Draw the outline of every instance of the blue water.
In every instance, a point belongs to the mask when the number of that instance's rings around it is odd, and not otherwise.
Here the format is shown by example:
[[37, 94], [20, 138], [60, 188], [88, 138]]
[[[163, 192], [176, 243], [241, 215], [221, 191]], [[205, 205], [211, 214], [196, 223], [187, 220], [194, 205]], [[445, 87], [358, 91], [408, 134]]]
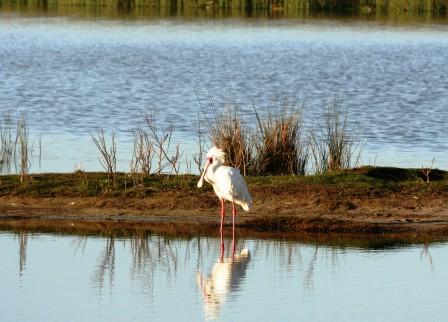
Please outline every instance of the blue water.
[[[0, 13], [0, 111], [18, 115], [25, 112], [35, 144], [42, 135], [42, 164], [32, 162], [32, 171], [73, 171], [76, 164], [89, 171], [101, 169], [90, 135], [103, 127], [109, 135], [113, 129], [117, 133], [119, 170], [128, 172], [132, 151], [132, 130], [143, 124], [142, 114], [155, 107], [160, 127], [174, 121], [173, 145], [180, 142], [184, 156], [190, 157], [197, 149], [198, 113], [210, 111], [209, 97], [214, 97], [218, 109], [231, 100], [249, 114], [253, 102], [259, 107], [271, 105], [280, 97], [287, 97], [300, 103], [305, 101], [305, 123], [318, 123], [324, 105], [335, 99], [341, 99], [350, 110], [350, 119], [359, 126], [359, 133], [368, 140], [363, 155], [363, 164], [392, 165], [407, 167], [429, 166], [434, 157], [436, 167], [448, 169], [446, 120], [448, 116], [448, 26], [441, 24], [390, 26], [381, 23], [338, 20], [279, 20], [245, 19], [208, 20], [194, 19], [144, 19], [140, 20], [30, 16]], [[247, 116], [247, 122], [255, 126], [255, 117]]]
[[[448, 261], [445, 255], [448, 248], [448, 243], [420, 245], [361, 248], [353, 246], [329, 246], [292, 241], [245, 239], [238, 240], [234, 262], [227, 250], [222, 263], [219, 259], [219, 239], [211, 237], [199, 237], [183, 239], [140, 233], [134, 236], [121, 238], [34, 233], [13, 233], [8, 231], [0, 233], [0, 283], [0, 307], [3, 321], [170, 321], [389, 321], [444, 321], [446, 316], [446, 293]], [[226, 248], [232, 241], [226, 240]]]

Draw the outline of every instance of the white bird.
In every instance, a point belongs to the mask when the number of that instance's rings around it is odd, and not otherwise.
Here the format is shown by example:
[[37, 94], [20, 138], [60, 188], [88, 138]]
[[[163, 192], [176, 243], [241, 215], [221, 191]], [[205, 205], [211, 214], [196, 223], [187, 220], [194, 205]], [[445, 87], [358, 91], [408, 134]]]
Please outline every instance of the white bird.
[[224, 204], [225, 200], [232, 202], [233, 226], [233, 241], [234, 243], [235, 229], [235, 223], [236, 209], [235, 204], [240, 205], [245, 211], [249, 211], [252, 206], [252, 200], [244, 180], [238, 169], [230, 167], [224, 165], [225, 161], [225, 154], [222, 149], [213, 146], [208, 152], [206, 156], [207, 159], [204, 170], [197, 185], [198, 188], [202, 188], [204, 179], [213, 186], [214, 191], [221, 201], [221, 227], [220, 225], [222, 252], [223, 250], [223, 242], [222, 238], [223, 230], [223, 225], [225, 213], [225, 208]]

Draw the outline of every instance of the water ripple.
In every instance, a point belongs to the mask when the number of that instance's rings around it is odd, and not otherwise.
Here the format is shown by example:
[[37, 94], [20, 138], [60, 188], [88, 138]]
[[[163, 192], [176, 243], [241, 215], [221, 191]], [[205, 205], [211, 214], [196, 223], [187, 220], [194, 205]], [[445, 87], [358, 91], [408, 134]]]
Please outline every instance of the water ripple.
[[2, 76], [0, 80], [1, 111], [25, 112], [34, 131], [48, 137], [75, 138], [55, 147], [46, 147], [49, 154], [58, 155], [60, 165], [48, 170], [67, 170], [70, 159], [77, 158], [94, 164], [91, 152], [82, 145], [69, 143], [101, 127], [117, 131], [123, 154], [130, 154], [132, 147], [124, 144], [130, 137], [130, 130], [141, 124], [141, 113], [155, 105], [160, 111], [160, 123], [174, 121], [176, 126], [175, 137], [193, 147], [196, 137], [197, 115], [200, 110], [194, 90], [216, 97], [218, 103], [230, 96], [234, 101], [250, 107], [251, 100], [265, 106], [280, 94], [307, 100], [311, 115], [331, 99], [341, 96], [368, 140], [366, 156], [380, 155], [384, 163], [400, 163], [404, 166], [420, 166], [419, 162], [435, 156], [440, 161], [438, 166], [448, 167], [447, 160], [443, 153], [447, 149], [448, 81], [448, 30], [444, 26], [421, 28], [392, 28], [368, 24], [314, 23], [284, 22], [260, 23], [235, 20], [220, 22], [144, 21], [85, 21], [56, 18], [16, 18], [0, 21], [0, 68]]

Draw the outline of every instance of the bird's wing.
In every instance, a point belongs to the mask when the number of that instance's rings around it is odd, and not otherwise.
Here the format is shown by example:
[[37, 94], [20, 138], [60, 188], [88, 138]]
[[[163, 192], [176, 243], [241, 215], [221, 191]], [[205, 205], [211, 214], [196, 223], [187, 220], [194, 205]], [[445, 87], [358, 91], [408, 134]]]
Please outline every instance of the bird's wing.
[[251, 197], [248, 191], [246, 183], [239, 170], [235, 168], [229, 168], [228, 171], [229, 176], [230, 180], [230, 185], [231, 189], [229, 192], [234, 199], [239, 200], [246, 202], [250, 204], [252, 202]]

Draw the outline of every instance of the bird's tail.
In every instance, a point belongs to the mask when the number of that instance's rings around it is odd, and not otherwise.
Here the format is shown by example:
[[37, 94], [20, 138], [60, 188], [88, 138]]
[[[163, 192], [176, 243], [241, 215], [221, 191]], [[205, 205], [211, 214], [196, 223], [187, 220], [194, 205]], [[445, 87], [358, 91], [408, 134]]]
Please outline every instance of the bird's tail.
[[246, 203], [242, 203], [241, 206], [243, 209], [243, 210], [247, 211], [251, 211], [250, 210], [252, 207], [252, 202], [244, 202]]

